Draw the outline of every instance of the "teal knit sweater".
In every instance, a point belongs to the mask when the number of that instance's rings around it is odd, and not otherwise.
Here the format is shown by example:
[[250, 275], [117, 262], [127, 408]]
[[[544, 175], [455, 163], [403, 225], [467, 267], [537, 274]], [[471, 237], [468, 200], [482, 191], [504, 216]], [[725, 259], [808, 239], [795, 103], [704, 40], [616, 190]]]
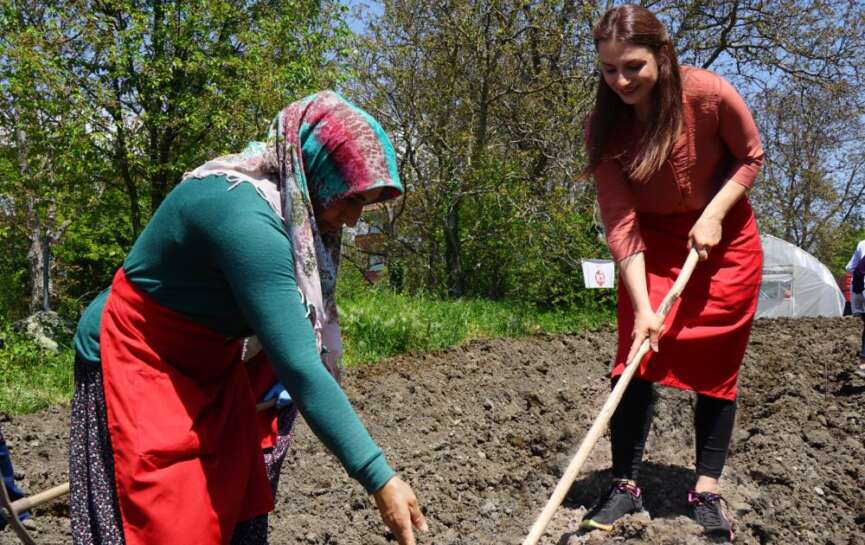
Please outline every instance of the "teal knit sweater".
[[[291, 240], [280, 219], [250, 184], [241, 184], [229, 191], [230, 184], [222, 176], [211, 176], [205, 179], [181, 183], [167, 196], [135, 243], [123, 265], [127, 279], [161, 305], [183, 315], [192, 321], [230, 337], [258, 336], [281, 382], [291, 395], [311, 429], [337, 457], [350, 475], [371, 492], [381, 487], [394, 473], [352, 408], [343, 391], [321, 363], [311, 325], [305, 314], [295, 278]], [[82, 360], [99, 363], [99, 322], [109, 290], [104, 290], [82, 314], [75, 337], [75, 347]]]

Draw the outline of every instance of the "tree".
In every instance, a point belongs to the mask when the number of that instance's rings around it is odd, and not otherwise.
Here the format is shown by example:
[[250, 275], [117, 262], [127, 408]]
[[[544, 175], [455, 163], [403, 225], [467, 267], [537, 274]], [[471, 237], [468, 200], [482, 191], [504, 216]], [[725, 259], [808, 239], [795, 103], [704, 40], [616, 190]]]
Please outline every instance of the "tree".
[[[89, 160], [83, 122], [74, 115], [79, 104], [58, 71], [58, 44], [62, 42], [62, 31], [65, 21], [43, 6], [35, 6], [25, 11], [10, 3], [4, 3], [0, 12], [0, 156], [0, 193], [5, 203], [0, 223], [6, 225], [6, 236], [16, 241], [25, 240], [27, 268], [30, 288], [26, 308], [32, 312], [41, 307], [47, 288], [44, 284], [47, 248], [61, 239], [75, 212], [89, 197], [79, 192], [83, 202], [70, 193], [70, 181], [78, 181]], [[4, 265], [8, 266], [14, 260], [4, 259]], [[21, 247], [13, 242], [6, 247]]]
[[[63, 239], [65, 233], [106, 236], [96, 253], [114, 256], [125, 252], [149, 216], [182, 174], [212, 156], [241, 149], [246, 141], [263, 137], [272, 118], [286, 103], [309, 92], [336, 85], [346, 74], [346, 46], [350, 33], [343, 18], [346, 9], [334, 0], [243, 1], [199, 0], [172, 3], [161, 0], [89, 0], [24, 2], [1, 0], [0, 5], [0, 137], [0, 198], [8, 203], [2, 218], [17, 230], [28, 225], [31, 256], [43, 255], [36, 246], [47, 239], [49, 244], [81, 242]], [[41, 273], [37, 262], [30, 271], [32, 301], [39, 299]], [[111, 278], [74, 279], [77, 292], [88, 291]], [[126, 203], [120, 210], [117, 195], [123, 195]]]
[[682, 61], [705, 68], [718, 68], [729, 76], [738, 76], [751, 86], [761, 89], [774, 87], [781, 79], [787, 78], [823, 85], [859, 78], [865, 32], [861, 24], [865, 8], [856, 0], [774, 0], [770, 2], [762, 0], [650, 0], [641, 3], [654, 11], [667, 23]]
[[115, 169], [129, 197], [133, 236], [140, 231], [142, 218], [138, 193], [143, 187], [152, 213], [183, 173], [213, 154], [239, 150], [251, 137], [263, 135], [276, 111], [299, 95], [333, 85], [342, 77], [341, 50], [349, 32], [342, 18], [344, 10], [337, 2], [312, 0], [229, 2], [222, 0], [200, 0], [180, 2], [126, 0], [111, 2], [79, 1], [71, 8], [84, 13], [76, 41], [85, 43], [83, 55], [73, 49], [67, 61], [77, 85], [94, 106], [89, 122], [100, 129], [94, 144], [113, 160]]
[[[407, 0], [384, 1], [381, 16], [370, 22], [370, 36], [362, 45], [362, 82], [355, 92], [396, 130], [402, 157], [401, 171], [410, 193], [393, 215], [403, 236], [393, 225], [395, 255], [412, 256], [412, 266], [425, 270], [424, 288], [435, 291], [442, 285], [450, 295], [515, 293], [517, 280], [491, 281], [516, 273], [521, 267], [514, 255], [547, 256], [553, 266], [547, 271], [558, 279], [577, 276], [578, 251], [598, 254], [601, 250], [589, 243], [596, 233], [590, 186], [572, 183], [583, 164], [582, 123], [591, 106], [597, 79], [590, 28], [606, 9], [622, 2], [464, 0], [430, 3]], [[641, 2], [668, 24], [683, 63], [714, 69], [733, 81], [761, 117], [771, 111], [799, 113], [782, 90], [794, 87], [845, 105], [854, 121], [861, 116], [862, 94], [861, 68], [865, 45], [865, 8], [855, 1], [801, 0], [657, 0]], [[844, 196], [845, 212], [829, 222], [816, 201], [802, 202], [809, 210], [797, 217], [807, 222], [809, 232], [826, 231], [816, 244], [826, 244], [841, 217], [859, 218], [857, 162], [848, 160], [845, 179], [839, 163], [830, 168], [825, 162], [850, 151], [830, 142], [816, 143], [806, 131], [795, 146], [818, 146], [825, 170], [818, 179], [837, 196]], [[778, 181], [792, 172], [781, 163], [796, 150], [784, 149], [782, 140], [766, 137], [766, 171]], [[756, 189], [752, 198], [765, 214], [769, 230], [779, 224], [767, 220], [781, 203], [772, 197], [772, 182]], [[585, 241], [564, 252], [575, 236], [564, 223], [550, 230], [562, 207], [577, 214], [568, 220], [586, 226]], [[865, 141], [857, 123], [847, 125], [851, 141]], [[813, 175], [799, 184], [821, 192]]]
[[766, 156], [762, 179], [755, 186], [752, 199], [758, 209], [761, 228], [805, 248], [825, 260], [831, 260], [848, 233], [862, 228], [863, 160], [865, 90], [861, 68], [865, 59], [865, 6], [855, 0], [781, 0], [770, 2], [759, 0], [663, 0], [644, 3], [659, 12], [669, 24], [684, 62], [718, 70], [736, 82], [752, 107], [761, 130]]
[[755, 188], [762, 226], [826, 260], [834, 254], [836, 238], [844, 236], [842, 228], [858, 216], [865, 192], [865, 129], [861, 115], [849, 115], [857, 109], [846, 89], [825, 89], [800, 83], [767, 92], [755, 101], [762, 137], [771, 155], [764, 168], [762, 180]]
[[[425, 288], [435, 290], [443, 284], [450, 295], [465, 295], [474, 266], [464, 262], [470, 248], [505, 237], [521, 217], [538, 211], [534, 196], [547, 194], [554, 186], [570, 185], [581, 155], [582, 123], [591, 75], [585, 69], [593, 63], [591, 51], [576, 52], [575, 44], [585, 43], [590, 13], [571, 2], [501, 0], [426, 2], [415, 0], [384, 1], [384, 16], [370, 23], [370, 35], [360, 48], [361, 82], [355, 93], [394, 129], [402, 157], [401, 174], [410, 191], [403, 204], [410, 213], [402, 215], [402, 246], [418, 258], [413, 262], [426, 270]], [[514, 202], [505, 207], [514, 213], [490, 223], [475, 212], [496, 210], [480, 203], [488, 199]], [[502, 191], [502, 179], [516, 181], [511, 196]], [[519, 186], [534, 186], [537, 191], [522, 191]], [[519, 251], [512, 243], [504, 251]], [[490, 175], [500, 168], [503, 176]]]

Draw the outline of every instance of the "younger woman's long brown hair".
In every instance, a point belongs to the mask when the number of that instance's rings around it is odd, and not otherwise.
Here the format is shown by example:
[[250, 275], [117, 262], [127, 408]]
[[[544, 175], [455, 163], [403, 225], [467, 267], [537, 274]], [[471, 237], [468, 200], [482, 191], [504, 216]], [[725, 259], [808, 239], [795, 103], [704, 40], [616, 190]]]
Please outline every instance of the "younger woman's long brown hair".
[[[682, 86], [678, 60], [667, 30], [652, 12], [640, 6], [628, 4], [607, 10], [593, 30], [595, 48], [604, 40], [619, 40], [632, 45], [646, 47], [653, 52], [658, 63], [658, 78], [651, 95], [655, 102], [644, 133], [628, 155], [629, 159], [625, 167], [626, 172], [633, 181], [645, 181], [661, 168], [682, 128]], [[611, 129], [616, 122], [633, 114], [630, 106], [624, 103], [614, 91], [608, 87], [601, 73], [598, 81], [595, 107], [589, 119], [587, 146], [589, 161], [584, 174], [591, 174], [601, 161], [606, 151]]]

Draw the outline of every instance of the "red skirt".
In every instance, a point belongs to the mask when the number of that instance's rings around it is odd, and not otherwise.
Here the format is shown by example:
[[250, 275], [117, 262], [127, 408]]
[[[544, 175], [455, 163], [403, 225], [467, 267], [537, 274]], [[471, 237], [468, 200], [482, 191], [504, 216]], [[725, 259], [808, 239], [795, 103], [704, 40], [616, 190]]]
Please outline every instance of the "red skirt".
[[[227, 338], [161, 306], [131, 284], [122, 269], [117, 272], [101, 319], [100, 342], [108, 428], [113, 451], [115, 480], [126, 545], [177, 544], [229, 544], [236, 524], [273, 510], [272, 490], [266, 474], [255, 407], [256, 395], [245, 367], [240, 361], [241, 341]], [[254, 386], [259, 390], [268, 388], [266, 377]]]
[[[710, 251], [707, 261], [699, 262], [679, 301], [673, 306], [665, 321], [665, 330], [659, 342], [659, 353], [650, 352], [634, 375], [644, 380], [729, 400], [735, 399], [738, 373], [748, 342], [758, 296], [762, 270], [762, 250], [753, 211], [744, 197], [728, 213], [723, 222], [722, 241]], [[645, 245], [646, 276], [651, 304], [656, 309], [675, 281], [687, 256], [688, 234], [702, 211], [680, 214], [639, 214], [640, 229]], [[623, 282], [618, 283], [618, 349], [611, 376], [616, 377], [622, 373], [631, 344], [634, 314], [631, 301]]]

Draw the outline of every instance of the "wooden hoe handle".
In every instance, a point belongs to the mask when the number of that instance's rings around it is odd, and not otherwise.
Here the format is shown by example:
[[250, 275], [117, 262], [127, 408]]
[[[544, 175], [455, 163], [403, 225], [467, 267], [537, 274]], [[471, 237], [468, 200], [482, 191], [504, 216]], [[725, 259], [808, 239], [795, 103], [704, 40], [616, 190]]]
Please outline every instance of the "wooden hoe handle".
[[24, 545], [36, 545], [34, 541], [17, 517], [18, 512], [14, 508], [5, 485], [0, 482], [0, 508], [2, 508], [2, 515], [6, 518], [7, 522]]
[[[560, 505], [593, 447], [604, 432], [613, 413], [620, 402], [624, 392], [642, 360], [650, 348], [650, 342], [646, 338], [632, 359], [626, 363], [625, 369], [584, 439], [553, 492], [544, 509], [533, 525], [522, 545], [536, 545], [557, 509]], [[689, 254], [678, 277], [656, 312], [657, 316], [663, 321], [675, 301], [680, 295], [691, 276], [699, 258], [696, 250], [692, 249]]]

